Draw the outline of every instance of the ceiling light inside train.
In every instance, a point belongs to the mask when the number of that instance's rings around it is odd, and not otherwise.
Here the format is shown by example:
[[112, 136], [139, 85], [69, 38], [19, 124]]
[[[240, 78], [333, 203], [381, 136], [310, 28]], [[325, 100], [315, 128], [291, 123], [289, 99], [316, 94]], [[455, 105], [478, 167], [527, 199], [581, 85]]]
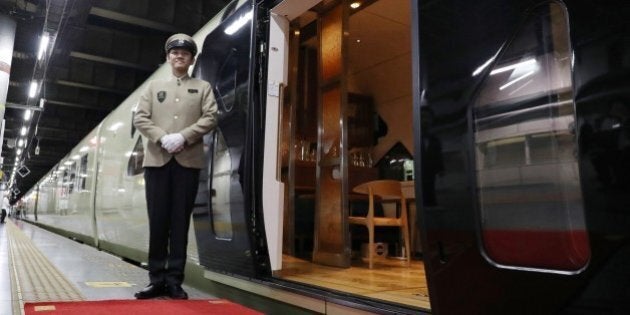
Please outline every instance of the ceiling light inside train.
[[239, 17], [236, 21], [232, 22], [225, 30], [225, 34], [230, 35], [234, 34], [235, 33], [246, 24], [247, 24], [247, 22], [251, 20], [253, 16], [253, 13], [254, 12], [250, 11]]
[[26, 135], [27, 131], [27, 128], [26, 127], [22, 127], [20, 133], [21, 137], [22, 136]]
[[350, 5], [350, 6], [352, 9], [356, 9], [360, 7], [361, 6], [361, 2], [357, 1], [353, 2]]
[[535, 58], [532, 58], [510, 65], [495, 69], [490, 72], [490, 75], [494, 75], [500, 73], [512, 70], [515, 70], [523, 72], [535, 70], [537, 67], [537, 63]]
[[31, 113], [32, 113], [30, 109], [26, 109], [28, 110], [25, 110], [23, 118], [24, 118], [24, 121], [29, 121], [31, 117]]
[[19, 139], [18, 143], [18, 147], [23, 147], [24, 145], [24, 141], [23, 139]]
[[44, 32], [41, 38], [37, 58], [39, 60], [42, 58], [44, 53], [47, 49], [49, 42], [50, 38], [48, 33]]

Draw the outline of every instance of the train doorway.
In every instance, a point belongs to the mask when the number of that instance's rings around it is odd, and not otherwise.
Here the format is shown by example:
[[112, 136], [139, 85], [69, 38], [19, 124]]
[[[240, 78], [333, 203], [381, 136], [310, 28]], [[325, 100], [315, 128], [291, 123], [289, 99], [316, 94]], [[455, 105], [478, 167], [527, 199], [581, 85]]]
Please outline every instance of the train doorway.
[[[287, 36], [288, 85], [284, 88], [281, 127], [281, 177], [285, 188], [281, 270], [274, 274], [279, 278], [334, 291], [352, 294], [366, 298], [421, 309], [430, 309], [429, 296], [420, 242], [414, 188], [413, 152], [411, 28], [409, 0], [379, 0], [375, 1], [311, 1], [311, 7], [296, 8], [285, 15], [290, 21]], [[374, 227], [372, 243], [367, 227], [359, 217], [370, 217], [369, 182], [388, 180], [398, 183], [405, 205], [387, 202], [372, 208], [371, 213], [393, 222], [405, 217], [403, 225]]]

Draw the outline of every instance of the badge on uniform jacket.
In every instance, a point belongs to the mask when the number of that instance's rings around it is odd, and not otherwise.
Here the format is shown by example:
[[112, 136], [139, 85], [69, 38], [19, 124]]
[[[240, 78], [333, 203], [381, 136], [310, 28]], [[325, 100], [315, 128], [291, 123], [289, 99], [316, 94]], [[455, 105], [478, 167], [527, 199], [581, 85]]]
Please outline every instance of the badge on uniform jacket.
[[159, 102], [163, 102], [165, 100], [166, 96], [166, 91], [159, 91], [157, 94], [157, 98]]
[[188, 89], [188, 92], [191, 93], [198, 93], [198, 90], [196, 89]]

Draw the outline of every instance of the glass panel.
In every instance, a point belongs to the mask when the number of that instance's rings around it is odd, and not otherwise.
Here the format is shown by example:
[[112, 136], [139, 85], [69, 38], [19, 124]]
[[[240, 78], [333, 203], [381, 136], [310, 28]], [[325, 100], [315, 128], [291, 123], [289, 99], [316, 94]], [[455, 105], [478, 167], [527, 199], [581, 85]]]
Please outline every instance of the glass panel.
[[225, 111], [229, 112], [233, 109], [236, 98], [235, 92], [237, 91], [238, 56], [235, 49], [230, 51], [223, 64], [221, 65], [215, 86], [215, 97], [217, 101]]
[[89, 155], [85, 154], [81, 156], [80, 163], [79, 173], [77, 179], [77, 186], [80, 191], [85, 191], [86, 187], [87, 170], [88, 156]]
[[567, 15], [563, 7], [555, 2], [537, 7], [528, 21], [488, 72], [475, 104], [474, 111], [477, 180], [483, 244], [487, 258], [496, 265], [508, 268], [530, 268], [555, 272], [575, 272], [584, 267], [589, 260], [590, 252], [585, 225], [580, 181], [575, 152], [577, 152], [574, 125], [575, 119], [571, 75], [571, 61]]
[[144, 157], [144, 150], [142, 138], [138, 136], [138, 138], [132, 152], [128, 153], [129, 154], [129, 158], [127, 166], [127, 176], [134, 176], [139, 174], [143, 174], [144, 170], [142, 166], [143, 161]]
[[67, 165], [68, 171], [65, 175], [67, 175], [68, 176], [64, 176], [64, 184], [66, 184], [68, 188], [68, 194], [72, 194], [74, 192], [74, 188], [76, 179], [76, 164], [75, 160], [70, 162], [65, 162], [69, 165]]
[[214, 148], [212, 160], [213, 161], [212, 170], [212, 185], [210, 193], [211, 202], [212, 222], [213, 230], [216, 238], [221, 239], [228, 240], [232, 239], [233, 235], [231, 212], [230, 191], [231, 193], [232, 161], [230, 151], [221, 132], [217, 129], [214, 134]]

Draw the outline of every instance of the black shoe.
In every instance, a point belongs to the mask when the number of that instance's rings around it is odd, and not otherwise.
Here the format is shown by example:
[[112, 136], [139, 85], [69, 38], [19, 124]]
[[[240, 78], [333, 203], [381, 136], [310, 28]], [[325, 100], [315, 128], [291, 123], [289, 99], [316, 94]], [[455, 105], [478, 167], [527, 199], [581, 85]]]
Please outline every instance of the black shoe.
[[166, 291], [164, 285], [160, 284], [150, 284], [142, 290], [137, 292], [136, 292], [134, 296], [138, 299], [149, 299], [161, 296], [166, 295]]
[[188, 296], [186, 292], [182, 289], [181, 285], [167, 285], [166, 289], [167, 287], [168, 296], [173, 299], [179, 299], [184, 300], [188, 299]]

